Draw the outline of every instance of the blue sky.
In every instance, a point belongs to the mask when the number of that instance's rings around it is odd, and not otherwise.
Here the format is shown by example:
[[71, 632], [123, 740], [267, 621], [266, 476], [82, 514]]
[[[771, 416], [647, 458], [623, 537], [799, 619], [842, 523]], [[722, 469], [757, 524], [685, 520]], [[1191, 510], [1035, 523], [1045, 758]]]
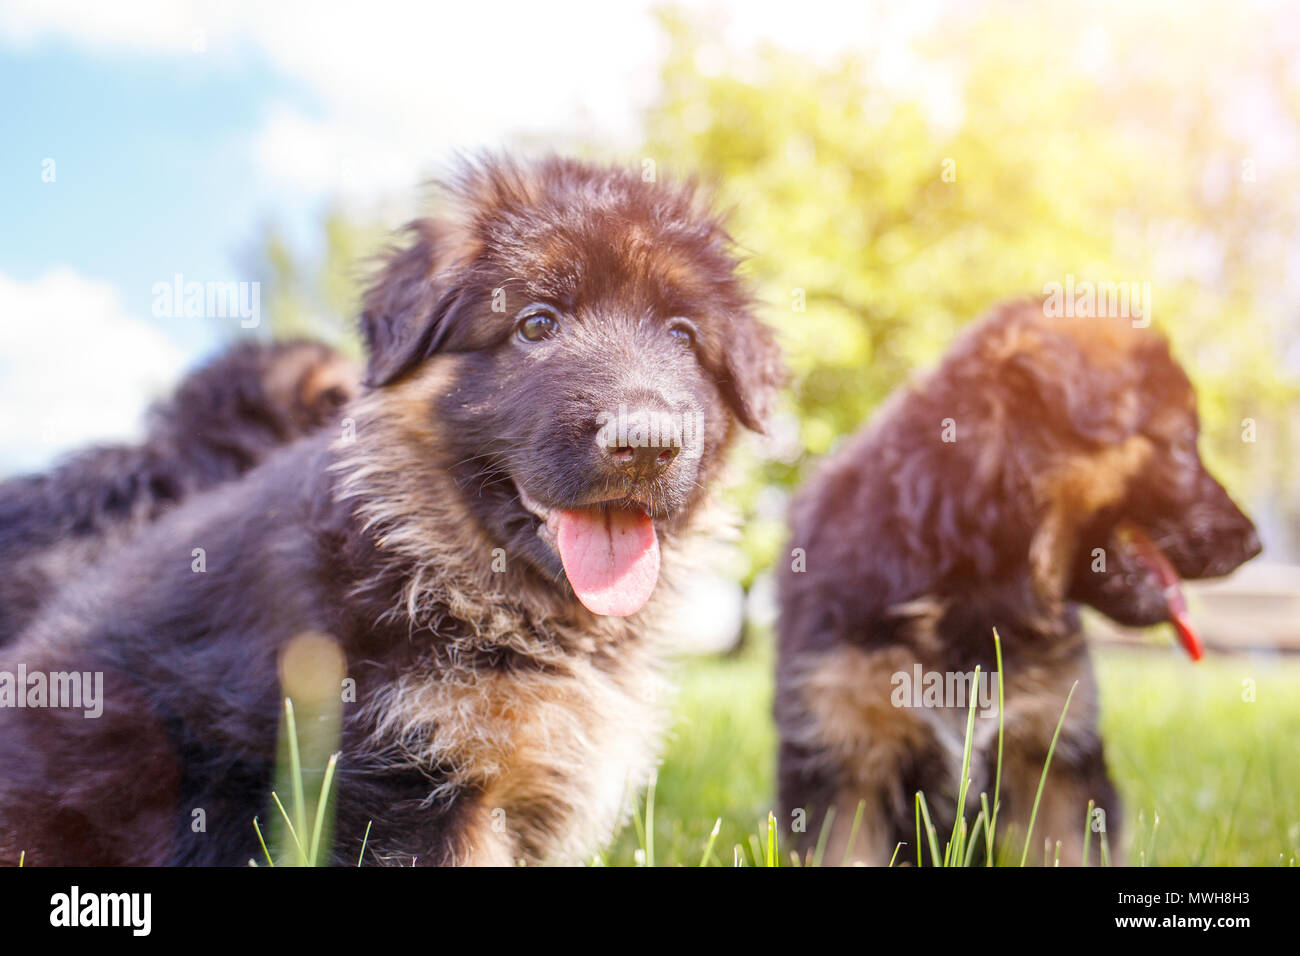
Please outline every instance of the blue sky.
[[6, 91], [0, 117], [0, 176], [6, 227], [0, 231], [0, 296], [6, 340], [0, 361], [0, 473], [39, 466], [60, 452], [90, 440], [126, 438], [137, 432], [142, 408], [183, 370], [214, 348], [219, 338], [215, 320], [154, 317], [152, 286], [177, 274], [212, 281], [248, 279], [249, 247], [260, 221], [275, 220], [309, 243], [315, 202], [311, 196], [279, 193], [259, 170], [249, 144], [264, 122], [270, 100], [312, 111], [312, 94], [254, 54], [243, 55], [238, 68], [199, 56], [141, 55], [125, 50], [88, 51], [57, 35], [26, 47], [0, 47], [0, 90]]
[[[131, 437], [146, 404], [221, 341], [220, 319], [156, 318], [152, 287], [179, 274], [198, 282], [252, 281], [250, 252], [265, 225], [274, 224], [303, 256], [317, 248], [322, 212], [330, 202], [395, 223], [410, 217], [422, 182], [456, 151], [528, 142], [598, 144], [613, 152], [634, 150], [667, 43], [652, 14], [653, 0], [563, 0], [442, 5], [372, 0], [363, 5], [250, 0], [0, 0], [0, 333], [0, 475], [41, 466], [60, 453], [88, 442]], [[891, 54], [906, 48], [889, 31], [907, 32], [937, 18], [943, 0], [916, 1], [902, 10], [806, 0], [795, 17], [781, 0], [710, 0], [717, 43], [741, 49], [772, 40], [815, 57], [870, 38]], [[54, 182], [41, 180], [45, 160], [54, 160]]]
[[[32, 281], [55, 265], [67, 265], [83, 276], [115, 285], [128, 312], [151, 319], [152, 284], [175, 273], [209, 278], [242, 277], [244, 251], [260, 219], [299, 220], [308, 212], [301, 202], [283, 201], [262, 180], [246, 145], [264, 121], [268, 98], [289, 99], [309, 109], [311, 97], [254, 57], [239, 71], [216, 68], [197, 57], [190, 62], [116, 54], [88, 57], [64, 42], [52, 41], [37, 48], [0, 53], [0, 89], [8, 90], [0, 132], [0, 178], [4, 183], [5, 218], [16, 227], [0, 231], [0, 264], [9, 276]], [[165, 333], [190, 353], [212, 345], [214, 329], [200, 321], [166, 319]], [[54, 159], [55, 182], [41, 180], [45, 159]]]
[[[373, 214], [391, 206], [409, 213], [421, 180], [455, 149], [502, 145], [531, 132], [576, 136], [599, 128], [610, 142], [634, 143], [637, 111], [655, 74], [657, 33], [644, 1], [620, 6], [575, 2], [561, 4], [582, 28], [568, 31], [547, 12], [520, 5], [452, 12], [377, 2], [358, 8], [204, 0], [143, 0], [111, 4], [0, 0], [0, 259], [0, 475], [41, 466], [60, 453], [93, 440], [117, 440], [137, 434], [144, 406], [233, 331], [217, 324], [236, 320], [155, 317], [153, 286], [178, 274], [199, 282], [253, 281], [253, 248], [263, 228], [271, 222], [308, 256], [318, 246], [321, 214], [329, 202], [350, 204]], [[575, 52], [591, 34], [633, 38], [578, 57], [549, 46], [540, 71], [535, 44], [545, 31]]]

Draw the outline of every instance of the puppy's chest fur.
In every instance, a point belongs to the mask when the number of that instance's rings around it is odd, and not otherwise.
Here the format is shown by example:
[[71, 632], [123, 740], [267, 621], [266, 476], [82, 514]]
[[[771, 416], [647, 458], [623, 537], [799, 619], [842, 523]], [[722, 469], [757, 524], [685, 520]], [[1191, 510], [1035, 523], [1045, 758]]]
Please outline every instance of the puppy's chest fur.
[[631, 632], [612, 649], [594, 645], [590, 634], [566, 634], [562, 628], [534, 629], [521, 619], [515, 629], [496, 638], [516, 646], [508, 665], [484, 666], [481, 647], [446, 645], [383, 684], [363, 708], [374, 749], [390, 767], [417, 767], [430, 778], [430, 801], [467, 800], [472, 805], [450, 851], [453, 863], [496, 865], [584, 862], [611, 838], [653, 770], [662, 733], [666, 685], [654, 641]]
[[449, 862], [495, 864], [586, 862], [613, 834], [639, 788], [649, 781], [662, 735], [666, 682], [661, 674], [665, 642], [657, 627], [681, 580], [699, 562], [696, 546], [722, 519], [702, 506], [687, 529], [661, 542], [662, 564], [654, 598], [632, 618], [596, 617], [511, 560], [503, 577], [493, 571], [490, 556], [497, 545], [470, 513], [448, 469], [428, 451], [440, 447], [436, 424], [428, 419], [429, 401], [447, 390], [456, 363], [444, 360], [392, 391], [357, 403], [358, 441], [338, 449], [338, 498], [376, 549], [363, 561], [362, 590], [375, 595], [402, 639], [429, 642], [422, 657], [398, 667], [364, 700], [361, 722], [370, 729], [369, 754], [395, 769], [417, 769], [429, 779], [429, 801], [461, 805], [445, 857]]

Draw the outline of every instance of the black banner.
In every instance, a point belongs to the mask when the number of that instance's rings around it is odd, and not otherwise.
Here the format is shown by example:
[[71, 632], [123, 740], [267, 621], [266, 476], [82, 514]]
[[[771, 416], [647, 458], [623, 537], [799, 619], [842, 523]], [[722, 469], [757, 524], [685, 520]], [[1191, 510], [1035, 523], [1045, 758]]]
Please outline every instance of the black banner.
[[762, 935], [794, 933], [807, 941], [854, 926], [865, 944], [877, 936], [927, 942], [995, 931], [1004, 938], [1053, 939], [1199, 934], [1225, 943], [1256, 930], [1293, 934], [1296, 874], [1286, 869], [953, 870], [857, 869], [758, 875], [705, 872], [598, 874], [581, 869], [540, 873], [533, 870], [248, 870], [158, 870], [18, 869], [0, 872], [0, 909], [8, 939], [78, 937], [79, 944], [114, 941], [303, 942], [427, 934], [431, 940], [480, 933], [495, 942], [508, 932], [562, 931], [568, 938], [599, 932], [591, 941], [659, 931], [669, 943], [676, 925], [698, 939], [708, 936], [710, 923], [724, 939], [742, 925]]

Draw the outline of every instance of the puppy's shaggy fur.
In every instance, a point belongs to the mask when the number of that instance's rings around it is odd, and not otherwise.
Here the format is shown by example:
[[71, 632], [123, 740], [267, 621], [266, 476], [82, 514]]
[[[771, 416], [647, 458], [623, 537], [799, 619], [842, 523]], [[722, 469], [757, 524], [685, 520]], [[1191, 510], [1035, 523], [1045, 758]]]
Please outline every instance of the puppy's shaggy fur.
[[[1040, 302], [1004, 306], [961, 336], [937, 370], [894, 395], [870, 425], [830, 459], [801, 492], [792, 511], [792, 546], [805, 553], [782, 573], [777, 713], [780, 732], [780, 797], [787, 814], [806, 814], [805, 842], [814, 845], [830, 809], [827, 859], [887, 863], [898, 843], [907, 843], [900, 859], [915, 859], [914, 794], [923, 791], [942, 833], [954, 822], [967, 713], [963, 700], [926, 708], [899, 691], [916, 674], [994, 673], [993, 628], [1004, 642], [1006, 728], [999, 834], [1020, 849], [1049, 742], [1072, 683], [1077, 682], [1034, 828], [1033, 860], [1060, 840], [1062, 863], [1079, 863], [1089, 799], [1102, 809], [1112, 853], [1118, 857], [1118, 806], [1097, 734], [1097, 695], [1076, 609], [1083, 602], [1128, 625], [1154, 624], [1169, 618], [1163, 581], [1124, 538], [1128, 527], [1142, 528], [1183, 578], [1224, 575], [1260, 550], [1253, 526], [1204, 468], [1196, 450], [1198, 424], [1192, 387], [1160, 336], [1121, 320], [1045, 318]], [[978, 810], [978, 793], [994, 791], [997, 697], [975, 723], [968, 823]], [[846, 845], [859, 802], [866, 801], [855, 846]]]
[[59, 583], [80, 572], [105, 551], [199, 491], [236, 478], [266, 458], [271, 451], [326, 424], [359, 389], [358, 376], [349, 363], [324, 344], [296, 341], [274, 344], [244, 342], [233, 346], [181, 381], [172, 396], [149, 409], [147, 436], [141, 444], [103, 446], [76, 453], [47, 473], [19, 477], [0, 483], [0, 644], [13, 638], [28, 624]]
[[[740, 423], [760, 427], [782, 374], [770, 333], [752, 318], [726, 234], [696, 189], [554, 158], [527, 166], [491, 160], [464, 168], [439, 215], [413, 224], [364, 299], [363, 328], [369, 348], [368, 391], [346, 411], [356, 421], [355, 441], [308, 438], [232, 484], [173, 512], [37, 621], [2, 667], [105, 672], [104, 714], [95, 720], [68, 709], [0, 710], [0, 859], [38, 863], [243, 863], [259, 854], [253, 818], [268, 819], [282, 686], [276, 672], [283, 652], [297, 634], [329, 635], [342, 651], [356, 698], [344, 704], [337, 785], [335, 860], [355, 864], [369, 824], [365, 863], [436, 864], [574, 861], [601, 845], [652, 766], [660, 727], [657, 626], [693, 539], [708, 530], [706, 498]], [[662, 576], [645, 606], [629, 616], [597, 616], [590, 581], [571, 588], [576, 558], [566, 539], [577, 514], [655, 538], [662, 554]], [[648, 411], [695, 423], [675, 446], [647, 448], [601, 432], [601, 414], [621, 409], [638, 421]], [[207, 555], [204, 574], [190, 568], [195, 548]], [[201, 808], [206, 832], [190, 825]]]

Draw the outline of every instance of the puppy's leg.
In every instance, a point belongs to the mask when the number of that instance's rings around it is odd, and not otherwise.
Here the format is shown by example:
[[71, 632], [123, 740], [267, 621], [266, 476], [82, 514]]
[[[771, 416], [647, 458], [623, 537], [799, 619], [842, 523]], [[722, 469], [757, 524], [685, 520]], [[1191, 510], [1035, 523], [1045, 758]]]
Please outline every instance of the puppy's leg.
[[[823, 846], [822, 865], [840, 865], [843, 861], [879, 865], [887, 864], [892, 848], [885, 793], [869, 785], [858, 785], [844, 778], [845, 769], [833, 754], [825, 750], [811, 751], [788, 742], [782, 744], [779, 759], [780, 799], [783, 823], [791, 829], [794, 847], [806, 864], [813, 859], [818, 846]], [[861, 803], [862, 812], [855, 836], [853, 824]]]
[[[169, 861], [182, 819], [178, 804], [182, 773], [163, 723], [128, 682], [108, 672], [94, 697], [75, 708], [44, 706], [0, 709], [0, 865], [15, 865], [23, 855], [27, 865], [97, 866], [102, 865], [160, 865]], [[48, 662], [29, 661], [28, 674], [47, 670]], [[98, 672], [88, 669], [76, 672], [82, 680], [94, 681]], [[17, 669], [7, 661], [0, 669]]]
[[[899, 841], [911, 844], [914, 791], [920, 789], [930, 796], [947, 791], [942, 750], [929, 724], [907, 707], [895, 707], [892, 700], [893, 674], [911, 669], [914, 654], [899, 647], [869, 652], [848, 646], [801, 660], [789, 669], [789, 680], [782, 689], [778, 709], [782, 741], [780, 770], [782, 798], [787, 826], [795, 812], [803, 810], [808, 829], [797, 842], [803, 854], [815, 848], [825, 825], [829, 828], [823, 862], [834, 866], [846, 860], [887, 866]], [[859, 806], [863, 808], [856, 835], [850, 843]], [[827, 809], [835, 811], [827, 824]]]
[[[1081, 865], [1086, 832], [1090, 864], [1101, 863], [1101, 842], [1106, 841], [1111, 863], [1120, 863], [1120, 803], [1106, 768], [1102, 743], [1097, 731], [1097, 696], [1087, 656], [1079, 655], [1070, 665], [1030, 670], [1008, 680], [1002, 792], [998, 823], [1000, 849], [1019, 861], [1047, 753], [1071, 684], [1078, 681], [1055, 749], [1034, 822], [1027, 862], [1052, 864], [1058, 856], [1055, 844], [1060, 843], [1060, 865]], [[991, 767], [996, 759], [995, 750], [985, 756]], [[1090, 800], [1095, 808], [1090, 816], [1088, 808]]]
[[[1120, 806], [1117, 794], [1107, 775], [1099, 741], [1093, 746], [1078, 747], [1063, 739], [1058, 742], [1033, 825], [1027, 860], [1029, 864], [1075, 866], [1082, 864], [1085, 839], [1088, 843], [1088, 864], [1097, 866], [1103, 862], [1102, 846], [1105, 842], [1111, 865], [1123, 862], [1119, 834]], [[1045, 749], [1037, 753], [1030, 751], [1009, 754], [1004, 758], [1003, 799], [998, 821], [1000, 852], [1009, 854], [1010, 862], [1019, 862], [1046, 754]], [[1063, 758], [1062, 749], [1075, 751]]]

